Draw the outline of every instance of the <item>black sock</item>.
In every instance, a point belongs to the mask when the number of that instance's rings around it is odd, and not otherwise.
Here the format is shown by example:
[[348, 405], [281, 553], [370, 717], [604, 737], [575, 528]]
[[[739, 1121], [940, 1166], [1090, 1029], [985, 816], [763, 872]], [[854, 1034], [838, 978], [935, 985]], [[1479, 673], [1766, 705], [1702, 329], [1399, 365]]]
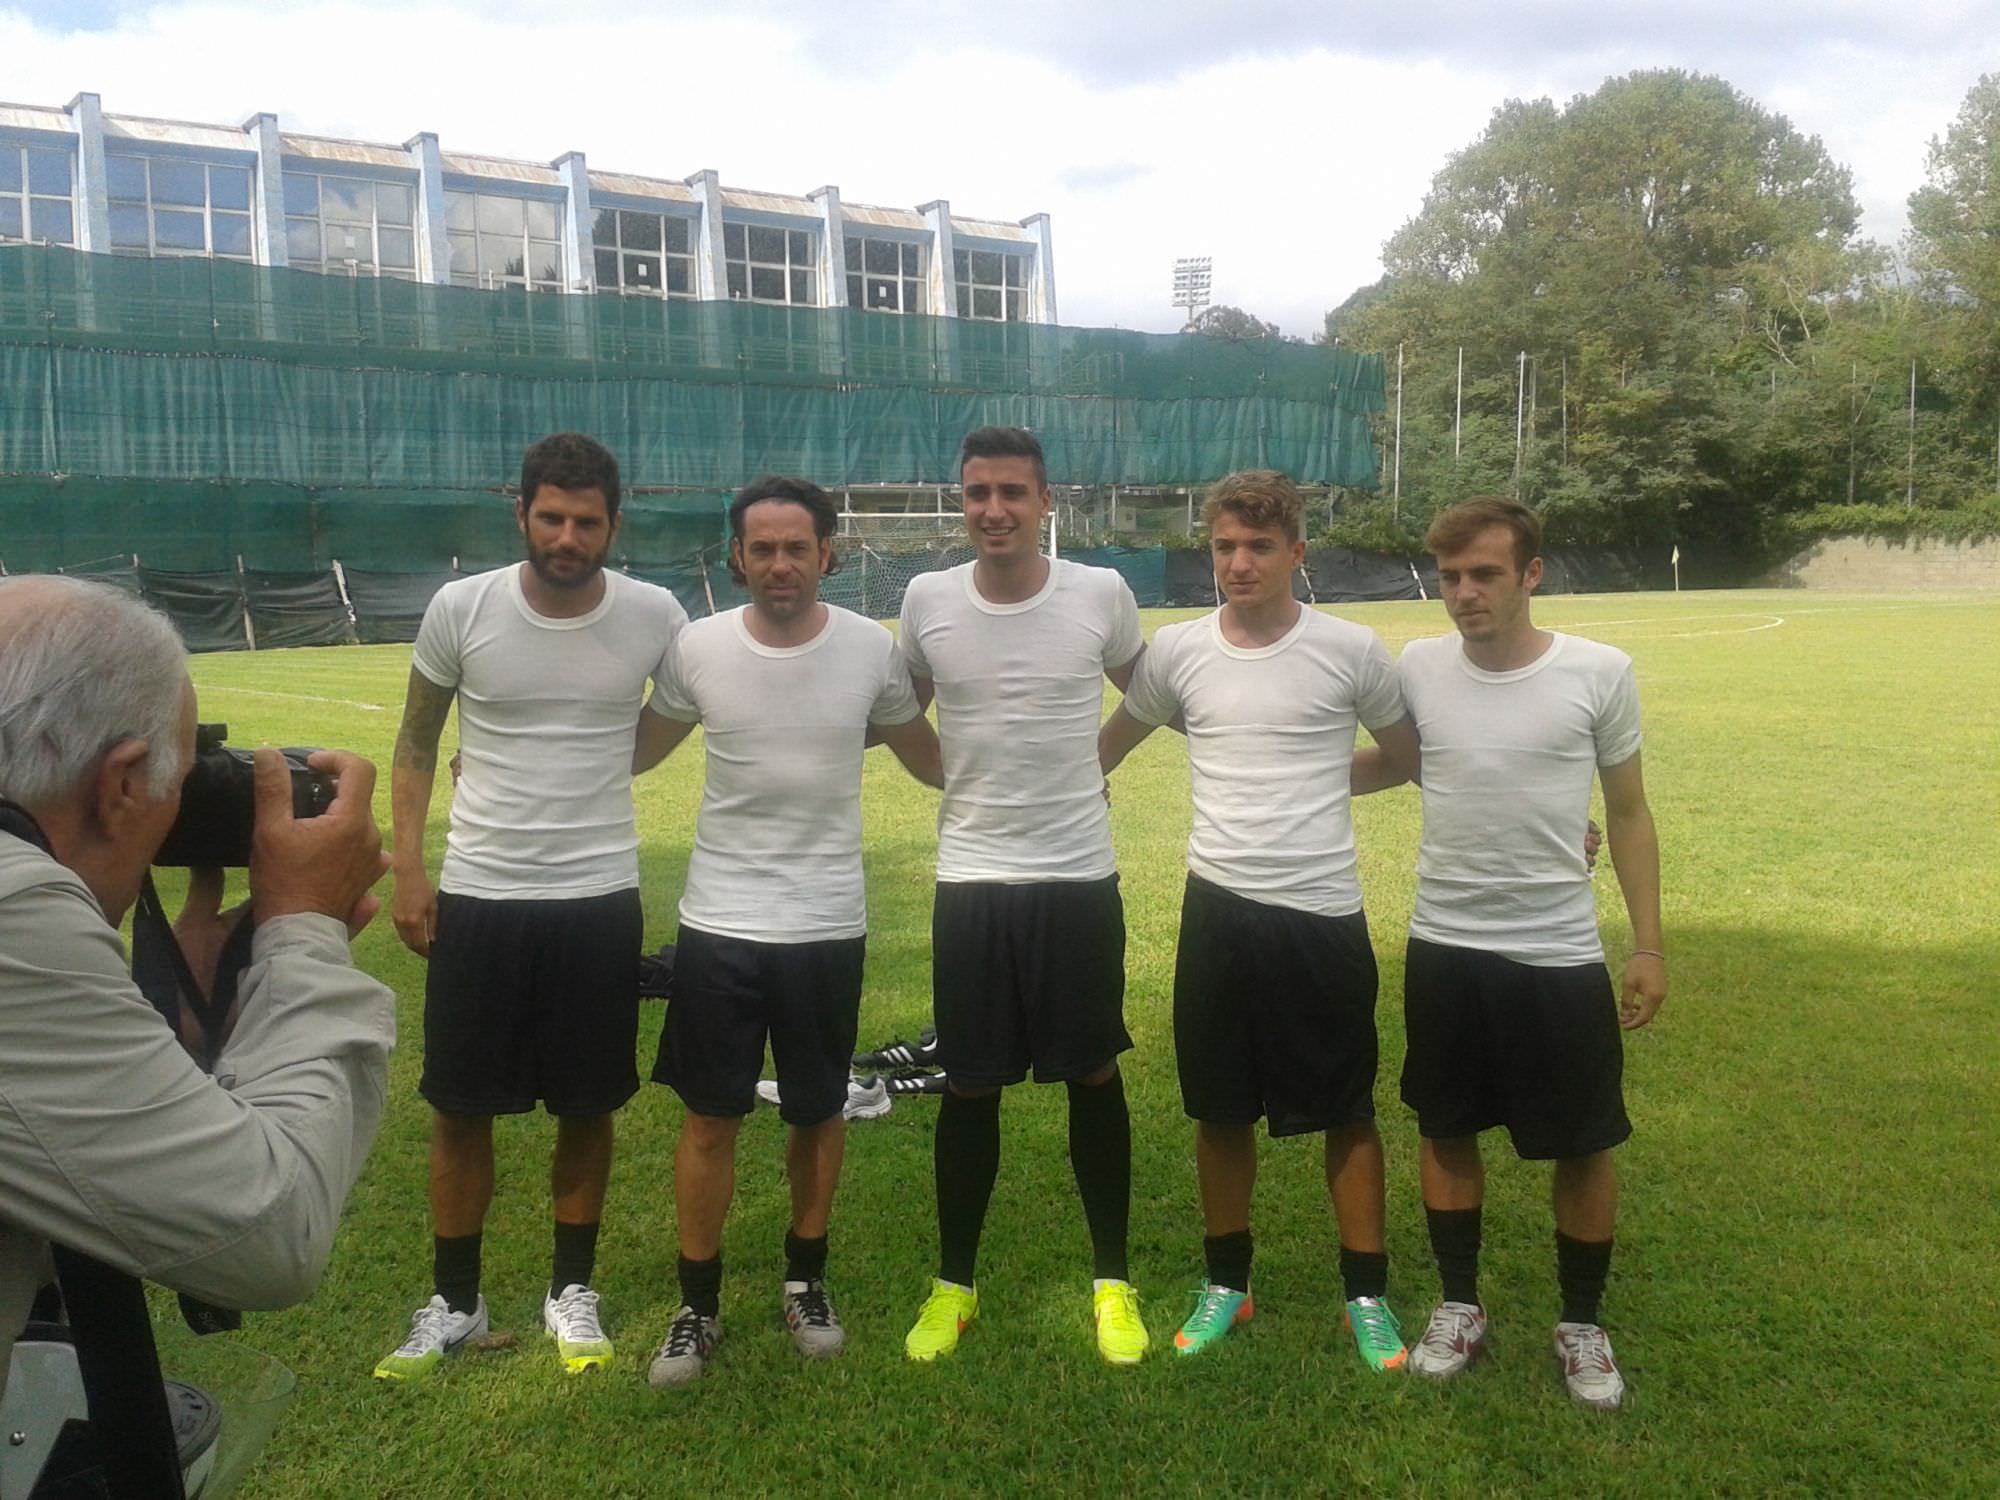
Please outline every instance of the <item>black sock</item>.
[[1218, 1236], [1206, 1236], [1203, 1241], [1208, 1283], [1239, 1292], [1248, 1293], [1253, 1252], [1252, 1232], [1247, 1229]]
[[719, 1295], [722, 1276], [722, 1261], [719, 1254], [706, 1260], [694, 1261], [683, 1256], [678, 1259], [677, 1267], [683, 1303], [698, 1314], [711, 1318], [719, 1317]]
[[1386, 1297], [1388, 1258], [1387, 1252], [1367, 1252], [1352, 1250], [1343, 1245], [1338, 1252], [1344, 1299], [1349, 1301], [1363, 1297], [1381, 1299]]
[[1613, 1240], [1597, 1242], [1577, 1240], [1557, 1231], [1556, 1238], [1558, 1278], [1562, 1297], [1561, 1321], [1594, 1324], [1599, 1323], [1599, 1306], [1606, 1284], [1613, 1247]]
[[788, 1231], [784, 1243], [787, 1267], [785, 1280], [793, 1282], [809, 1282], [823, 1279], [828, 1253], [828, 1240], [825, 1234], [808, 1240]]
[[1071, 1162], [1092, 1240], [1096, 1279], [1128, 1280], [1127, 1246], [1131, 1183], [1131, 1127], [1122, 1073], [1114, 1073], [1108, 1081], [1092, 1086], [1069, 1082], [1069, 1141]]
[[594, 1271], [594, 1259], [599, 1230], [599, 1223], [575, 1224], [556, 1220], [554, 1226], [554, 1242], [550, 1297], [558, 1296], [570, 1285], [590, 1286]]
[[434, 1279], [436, 1292], [444, 1297], [453, 1312], [469, 1313], [477, 1307], [480, 1286], [482, 1233], [455, 1237], [434, 1236]]
[[1425, 1207], [1429, 1236], [1441, 1278], [1443, 1300], [1478, 1305], [1478, 1260], [1481, 1241], [1482, 1209], [1443, 1210]]
[[941, 1099], [934, 1154], [940, 1248], [939, 1277], [966, 1286], [973, 1286], [980, 1236], [999, 1166], [1000, 1148], [999, 1119], [1001, 1094], [967, 1097], [948, 1090]]

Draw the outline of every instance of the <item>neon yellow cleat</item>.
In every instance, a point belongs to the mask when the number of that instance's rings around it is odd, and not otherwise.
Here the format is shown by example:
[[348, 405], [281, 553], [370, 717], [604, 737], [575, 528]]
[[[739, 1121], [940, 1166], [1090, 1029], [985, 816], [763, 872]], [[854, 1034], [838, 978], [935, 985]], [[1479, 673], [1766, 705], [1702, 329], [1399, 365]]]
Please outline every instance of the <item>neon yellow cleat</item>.
[[1149, 1345], [1149, 1337], [1139, 1314], [1138, 1293], [1130, 1283], [1122, 1280], [1105, 1280], [1096, 1282], [1093, 1293], [1093, 1308], [1098, 1349], [1107, 1362], [1117, 1365], [1135, 1365], [1141, 1361]]
[[978, 1312], [978, 1298], [975, 1288], [934, 1278], [931, 1290], [905, 1340], [906, 1355], [912, 1360], [929, 1362], [955, 1351], [961, 1335], [975, 1320]]

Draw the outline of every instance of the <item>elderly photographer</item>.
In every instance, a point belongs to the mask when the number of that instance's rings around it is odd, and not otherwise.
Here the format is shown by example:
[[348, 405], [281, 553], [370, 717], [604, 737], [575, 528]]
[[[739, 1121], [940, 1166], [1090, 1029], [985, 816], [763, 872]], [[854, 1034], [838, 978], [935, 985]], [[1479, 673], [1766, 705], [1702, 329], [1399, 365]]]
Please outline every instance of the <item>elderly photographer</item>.
[[[64, 577], [0, 578], [0, 972], [0, 1395], [5, 1392], [10, 1354], [52, 1269], [51, 1244], [229, 1308], [275, 1308], [307, 1297], [325, 1265], [340, 1210], [379, 1125], [395, 1026], [391, 992], [350, 965], [347, 943], [377, 908], [368, 891], [387, 866], [369, 805], [375, 774], [368, 761], [338, 751], [315, 754], [313, 769], [337, 778], [337, 796], [323, 817], [293, 821], [289, 771], [275, 751], [258, 751], [255, 768], [256, 817], [248, 875], [256, 927], [233, 1028], [205, 1074], [129, 977], [117, 929], [176, 815], [194, 744], [195, 694], [180, 641], [166, 618], [117, 590]], [[199, 980], [208, 982], [228, 919], [216, 913], [219, 881], [199, 880], [179, 929]]]

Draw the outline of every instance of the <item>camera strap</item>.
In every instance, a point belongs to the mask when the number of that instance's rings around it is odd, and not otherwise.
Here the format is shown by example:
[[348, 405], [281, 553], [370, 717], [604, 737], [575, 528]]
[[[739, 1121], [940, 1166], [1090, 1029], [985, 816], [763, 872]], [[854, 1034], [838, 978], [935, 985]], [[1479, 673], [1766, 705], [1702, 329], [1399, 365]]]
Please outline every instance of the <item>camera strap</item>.
[[[50, 1245], [91, 1419], [102, 1445], [105, 1479], [111, 1495], [139, 1500], [186, 1500], [177, 1447], [143, 1286], [137, 1278], [59, 1244]], [[34, 816], [16, 803], [0, 798], [0, 833], [14, 836], [53, 856], [52, 848]]]
[[214, 992], [205, 994], [197, 981], [176, 936], [149, 870], [144, 878], [133, 912], [132, 960], [134, 981], [154, 1007], [178, 1032], [181, 999], [184, 995], [202, 1031], [202, 1058], [212, 1058], [219, 1046], [224, 1023], [236, 999], [240, 975], [248, 961], [253, 925], [247, 914], [226, 939], [217, 962]]

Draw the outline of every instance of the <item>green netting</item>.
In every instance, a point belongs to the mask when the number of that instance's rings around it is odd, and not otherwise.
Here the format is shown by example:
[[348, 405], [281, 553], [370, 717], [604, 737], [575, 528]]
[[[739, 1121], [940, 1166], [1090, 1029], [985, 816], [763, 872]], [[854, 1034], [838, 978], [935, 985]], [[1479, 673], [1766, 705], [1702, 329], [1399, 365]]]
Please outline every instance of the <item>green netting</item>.
[[1028, 425], [1042, 437], [1057, 484], [1196, 485], [1247, 465], [1281, 468], [1306, 482], [1372, 487], [1378, 471], [1367, 419], [1384, 404], [1380, 358], [1313, 346], [709, 302], [474, 291], [193, 260], [111, 258], [40, 246], [0, 246], [0, 474], [74, 477], [28, 510], [11, 494], [5, 551], [80, 560], [106, 551], [181, 556], [261, 552], [256, 565], [282, 569], [321, 565], [328, 556], [412, 569], [515, 555], [508, 512], [486, 502], [514, 482], [522, 449], [551, 430], [588, 430], [619, 453], [628, 486], [681, 492], [632, 517], [636, 561], [668, 560], [710, 538], [716, 498], [759, 471], [799, 472], [828, 485], [952, 482], [959, 437], [983, 423]]

